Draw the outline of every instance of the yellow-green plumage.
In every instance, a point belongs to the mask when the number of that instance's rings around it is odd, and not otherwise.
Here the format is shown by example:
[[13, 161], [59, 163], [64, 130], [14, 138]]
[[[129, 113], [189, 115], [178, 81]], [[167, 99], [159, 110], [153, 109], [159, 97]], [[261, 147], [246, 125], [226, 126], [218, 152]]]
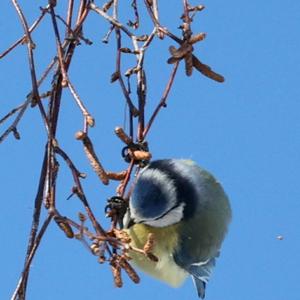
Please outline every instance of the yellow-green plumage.
[[127, 230], [132, 240], [131, 245], [142, 250], [147, 241], [149, 233], [154, 233], [154, 248], [152, 252], [159, 259], [158, 263], [151, 260], [144, 255], [133, 251], [130, 252], [130, 256], [133, 260], [135, 265], [147, 273], [175, 287], [179, 286], [181, 284], [188, 274], [174, 263], [172, 254], [178, 243], [178, 230], [176, 230], [179, 225], [177, 224], [162, 228], [157, 228], [142, 224], [136, 224]]

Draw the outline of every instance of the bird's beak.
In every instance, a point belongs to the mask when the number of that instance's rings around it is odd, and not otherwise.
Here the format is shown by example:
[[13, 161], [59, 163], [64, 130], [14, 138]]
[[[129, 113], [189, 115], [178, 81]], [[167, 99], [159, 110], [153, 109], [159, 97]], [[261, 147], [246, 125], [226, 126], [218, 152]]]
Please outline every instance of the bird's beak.
[[131, 216], [129, 208], [128, 208], [124, 216], [123, 221], [123, 228], [128, 229], [134, 225], [135, 224], [134, 219], [131, 218]]

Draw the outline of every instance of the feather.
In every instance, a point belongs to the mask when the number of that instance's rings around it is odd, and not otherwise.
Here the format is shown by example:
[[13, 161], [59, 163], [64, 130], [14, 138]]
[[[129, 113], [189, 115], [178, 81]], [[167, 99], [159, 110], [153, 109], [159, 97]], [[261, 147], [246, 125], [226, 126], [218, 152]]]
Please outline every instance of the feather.
[[198, 293], [198, 296], [203, 299], [205, 296], [205, 289], [206, 285], [208, 282], [215, 264], [215, 258], [212, 258], [212, 259], [205, 260], [207, 261], [192, 264], [187, 270], [192, 276], [192, 278]]
[[194, 276], [192, 276], [193, 281], [195, 286], [197, 290], [198, 296], [203, 299], [204, 299], [205, 295], [205, 291], [206, 283], [198, 278]]

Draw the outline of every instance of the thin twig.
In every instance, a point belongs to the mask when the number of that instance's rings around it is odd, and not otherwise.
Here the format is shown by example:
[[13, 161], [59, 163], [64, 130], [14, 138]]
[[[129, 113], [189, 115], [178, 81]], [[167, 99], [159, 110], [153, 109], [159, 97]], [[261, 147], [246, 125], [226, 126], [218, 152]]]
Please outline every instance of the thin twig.
[[13, 109], [3, 117], [0, 120], [0, 125], [6, 121], [6, 120], [12, 116], [26, 105], [26, 100], [25, 103], [24, 103]]
[[91, 9], [102, 16], [103, 17], [111, 23], [111, 24], [120, 29], [127, 35], [130, 37], [134, 36], [134, 34], [129, 31], [126, 27], [115, 19], [106, 14], [101, 8], [97, 7], [94, 3], [90, 3], [90, 9]]
[[51, 18], [52, 22], [56, 41], [58, 58], [62, 76], [63, 77], [62, 84], [63, 87], [67, 85], [68, 81], [68, 78], [64, 63], [63, 55], [64, 57], [64, 55], [61, 42], [55, 15], [53, 6], [51, 4], [50, 9]]
[[61, 148], [57, 147], [56, 146], [55, 150], [66, 162], [70, 169], [75, 183], [76, 189], [76, 194], [82, 202], [93, 225], [98, 235], [106, 235], [105, 231], [98, 222], [95, 217], [90, 207], [86, 197], [83, 191], [83, 189], [79, 178], [81, 173], [79, 173], [77, 169], [71, 160], [68, 156]]
[[146, 77], [145, 72], [143, 67], [144, 57], [145, 52], [148, 47], [152, 41], [155, 35], [156, 29], [154, 29], [148, 37], [147, 39], [141, 48], [138, 47], [138, 43], [136, 37], [132, 37], [132, 41], [137, 58], [137, 67], [135, 67], [139, 70], [137, 73], [137, 91], [139, 102], [139, 118], [137, 134], [137, 140], [141, 142], [143, 141], [143, 133], [145, 124], [144, 123], [145, 121], [144, 116], [145, 112], [146, 96], [147, 90]]
[[161, 109], [162, 108], [166, 106], [167, 97], [168, 97], [170, 90], [174, 82], [175, 77], [179, 64], [179, 62], [176, 62], [174, 65], [171, 75], [167, 84], [165, 90], [161, 99], [159, 103], [151, 117], [143, 133], [144, 140], [149, 131], [154, 121], [158, 114]]
[[[40, 219], [41, 209], [42, 207], [43, 195], [45, 187], [47, 171], [46, 172], [47, 160], [47, 150], [44, 155], [44, 158], [42, 166], [40, 173], [40, 178], [38, 187], [35, 199], [35, 202], [33, 214], [31, 228], [29, 238], [26, 255], [25, 262], [25, 266], [22, 275], [23, 279], [22, 280], [22, 284], [21, 289], [19, 293], [25, 296], [26, 292], [27, 284], [29, 273], [29, 268], [25, 268], [27, 267], [30, 256], [30, 254], [33, 250], [37, 235]], [[24, 272], [26, 269], [28, 271]]]
[[25, 39], [26, 41], [28, 52], [28, 57], [30, 70], [32, 85], [32, 105], [38, 104], [47, 132], [49, 133], [49, 125], [45, 111], [41, 102], [39, 94], [37, 81], [36, 76], [35, 66], [33, 52], [34, 47], [35, 49], [35, 45], [31, 39], [31, 35], [29, 31], [28, 24], [24, 15], [17, 1], [18, 0], [12, 0], [14, 6], [16, 10], [24, 30], [26, 37]]
[[[29, 29], [28, 28], [29, 33], [32, 33], [40, 23], [44, 17], [46, 13], [49, 6], [48, 4], [45, 8], [41, 9], [41, 14], [34, 23], [33, 23]], [[25, 38], [26, 40], [26, 33], [24, 36], [19, 39], [14, 43], [6, 50], [4, 52], [0, 54], [0, 59], [1, 59], [14, 49], [16, 47], [24, 41]]]
[[138, 110], [134, 105], [131, 99], [128, 91], [125, 85], [121, 70], [121, 50], [120, 52], [121, 46], [121, 34], [119, 29], [117, 27], [115, 30], [116, 34], [117, 46], [117, 51], [116, 68], [116, 72], [118, 75], [118, 80], [121, 87], [121, 89], [126, 100], [131, 114], [135, 117], [139, 115], [139, 111]]
[[69, 0], [68, 7], [67, 17], [66, 20], [67, 28], [66, 33], [66, 37], [69, 37], [71, 33], [71, 29], [73, 13], [74, 4], [74, 0]]
[[21, 300], [25, 299], [25, 292], [26, 292], [23, 288], [24, 285], [27, 280], [30, 266], [33, 259], [41, 241], [51, 221], [53, 216], [49, 214], [43, 224], [40, 230], [35, 239], [30, 252], [29, 254], [21, 276], [19, 280], [16, 288], [11, 298], [11, 300], [17, 300], [17, 299]]
[[0, 137], [0, 144], [4, 141], [7, 136], [17, 128], [17, 125], [21, 119], [27, 108], [31, 102], [31, 99], [27, 99], [23, 105], [14, 121], [5, 131]]
[[91, 115], [87, 110], [87, 109], [83, 103], [83, 102], [80, 98], [73, 85], [70, 81], [69, 78], [67, 78], [68, 86], [72, 95], [74, 98], [84, 117], [90, 127], [93, 127], [95, 122], [93, 117]]
[[[4, 141], [7, 136], [16, 129], [18, 124], [23, 116], [25, 112], [32, 100], [31, 95], [31, 93], [29, 93], [27, 97], [27, 99], [21, 106], [21, 108], [17, 116], [14, 121], [5, 131], [0, 137], [0, 143]], [[40, 86], [49, 74], [51, 70], [55, 64], [56, 63], [56, 59], [53, 59], [44, 72], [38, 82], [37, 81], [38, 86]]]

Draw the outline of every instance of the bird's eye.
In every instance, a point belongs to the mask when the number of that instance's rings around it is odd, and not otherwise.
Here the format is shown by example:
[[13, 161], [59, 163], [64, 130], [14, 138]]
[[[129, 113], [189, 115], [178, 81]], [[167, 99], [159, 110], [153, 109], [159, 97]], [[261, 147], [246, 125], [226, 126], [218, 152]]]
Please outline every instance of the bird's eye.
[[161, 219], [171, 212], [172, 211], [177, 209], [175, 208], [177, 208], [182, 204], [177, 204], [175, 205], [168, 210], [166, 212], [159, 216], [154, 219], [154, 220], [158, 220]]

